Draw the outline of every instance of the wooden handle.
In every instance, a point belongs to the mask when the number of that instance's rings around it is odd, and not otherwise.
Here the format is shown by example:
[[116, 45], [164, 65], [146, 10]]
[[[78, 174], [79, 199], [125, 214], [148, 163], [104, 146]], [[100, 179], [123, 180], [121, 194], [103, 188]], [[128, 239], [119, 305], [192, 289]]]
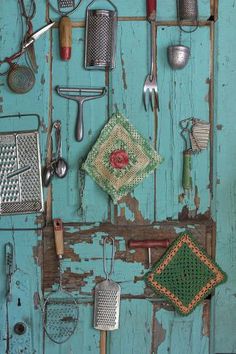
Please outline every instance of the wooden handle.
[[129, 248], [155, 248], [159, 247], [162, 248], [166, 248], [168, 247], [170, 243], [169, 239], [164, 239], [162, 240], [130, 240], [129, 243]]
[[146, 0], [147, 12], [147, 17], [149, 21], [155, 21], [156, 19], [156, 10], [157, 4], [156, 0]]
[[54, 233], [56, 252], [58, 257], [61, 258], [63, 257], [64, 253], [64, 248], [63, 231], [63, 224], [61, 219], [54, 219], [53, 221], [54, 229]]
[[62, 60], [66, 61], [70, 60], [71, 56], [72, 38], [72, 25], [71, 21], [68, 16], [63, 16], [60, 21], [59, 26], [60, 47], [60, 56]]
[[107, 335], [106, 331], [100, 331], [100, 354], [106, 354], [106, 333]]
[[187, 191], [192, 189], [192, 185], [191, 170], [191, 166], [192, 152], [188, 150], [185, 150], [183, 153], [183, 169], [182, 184], [184, 191]]

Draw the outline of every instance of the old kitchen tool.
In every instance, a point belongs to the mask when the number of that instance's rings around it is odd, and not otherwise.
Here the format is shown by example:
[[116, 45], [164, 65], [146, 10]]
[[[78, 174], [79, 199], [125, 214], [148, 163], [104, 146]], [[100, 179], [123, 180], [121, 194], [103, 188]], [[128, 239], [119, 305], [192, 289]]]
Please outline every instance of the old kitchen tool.
[[76, 329], [78, 323], [79, 313], [78, 305], [75, 299], [72, 294], [63, 289], [62, 284], [62, 265], [64, 252], [63, 229], [62, 219], [54, 219], [53, 221], [56, 253], [58, 257], [59, 263], [59, 284], [58, 289], [49, 293], [46, 298], [43, 307], [43, 320], [45, 331], [47, 335], [54, 343], [61, 344], [66, 342], [74, 333]]
[[185, 192], [192, 189], [191, 167], [192, 161], [192, 156], [194, 153], [198, 153], [203, 150], [207, 148], [209, 140], [210, 126], [208, 122], [192, 117], [185, 119], [180, 122], [181, 131], [181, 135], [184, 140], [185, 144], [185, 149], [183, 153], [183, 168], [182, 185]]
[[[198, 27], [198, 0], [176, 0], [177, 10], [177, 15], [180, 29], [184, 32], [189, 33], [195, 32]], [[187, 30], [183, 28], [183, 21], [189, 21], [197, 25], [191, 30]]]
[[78, 142], [82, 141], [84, 136], [83, 112], [83, 105], [85, 101], [96, 99], [103, 97], [105, 95], [106, 91], [105, 87], [103, 88], [89, 88], [65, 87], [57, 86], [56, 89], [57, 93], [62, 97], [68, 99], [76, 101], [78, 104], [78, 109], [77, 120], [76, 124], [75, 137]]
[[35, 76], [31, 68], [21, 65], [13, 64], [8, 74], [7, 79], [7, 83], [10, 89], [15, 93], [20, 94], [24, 94], [30, 91], [33, 87], [35, 83]]
[[[33, 28], [32, 19], [34, 18], [36, 11], [36, 5], [35, 0], [31, 0], [30, 3], [28, 12], [27, 13], [26, 8], [24, 0], [19, 0], [19, 4], [21, 9], [21, 14], [25, 19], [26, 24], [27, 28], [27, 31], [24, 37], [23, 43], [26, 42], [33, 33]], [[27, 57], [29, 61], [30, 66], [33, 71], [33, 72], [37, 73], [38, 69], [38, 66], [36, 61], [36, 57], [35, 53], [34, 44], [30, 45], [26, 50]]]
[[[120, 294], [121, 290], [119, 285], [110, 279], [112, 272], [113, 274], [114, 268], [115, 246], [113, 237], [108, 236], [103, 238], [103, 262], [104, 272], [106, 276], [105, 280], [96, 285], [95, 290], [94, 316], [94, 328], [103, 331], [110, 331], [118, 329], [119, 325], [120, 298]], [[111, 265], [109, 273], [107, 270], [106, 249], [106, 246], [109, 241], [111, 242], [112, 246]]]
[[169, 239], [165, 239], [161, 240], [130, 240], [129, 243], [129, 248], [141, 248], [148, 249], [148, 265], [150, 269], [152, 264], [151, 255], [151, 248], [166, 248], [168, 247], [170, 243]]
[[56, 175], [60, 178], [64, 178], [66, 176], [68, 169], [68, 165], [64, 158], [62, 158], [62, 153], [61, 134], [61, 122], [58, 120], [54, 122], [53, 127], [55, 128], [56, 140], [57, 147], [56, 158], [52, 164], [53, 167]]
[[51, 8], [58, 14], [62, 16], [68, 16], [75, 12], [78, 9], [82, 2], [82, 0], [74, 1], [76, 0], [57, 0], [57, 6], [58, 7], [54, 6], [53, 2], [48, 0], [48, 2]]
[[190, 48], [186, 46], [179, 44], [177, 45], [170, 45], [167, 50], [168, 60], [169, 64], [174, 70], [183, 69], [187, 64], [189, 60], [190, 54]]
[[4, 60], [0, 61], [0, 65], [4, 64], [5, 63], [9, 65], [10, 67], [5, 73], [1, 73], [1, 75], [4, 75], [8, 73], [8, 72], [12, 67], [12, 65], [14, 65], [13, 61], [22, 56], [23, 53], [37, 40], [52, 27], [55, 23], [56, 22], [51, 22], [38, 30], [28, 37], [27, 40], [24, 40], [19, 51], [15, 53], [11, 56], [10, 57], [6, 57]]
[[10, 242], [9, 242], [5, 244], [5, 263], [6, 283], [6, 349], [5, 353], [7, 354], [11, 354], [10, 351], [10, 334], [9, 313], [9, 304], [12, 300], [12, 290], [11, 292], [12, 286], [12, 278], [14, 273], [16, 269], [15, 265], [14, 252], [14, 248], [12, 243]]
[[0, 134], [0, 215], [13, 214], [21, 214], [39, 212], [43, 210], [42, 184], [41, 177], [40, 146], [39, 148], [39, 133], [40, 119], [37, 114], [20, 114], [18, 115], [1, 116], [0, 119], [11, 119], [15, 118], [22, 119], [29, 119], [35, 118], [37, 121], [37, 130], [29, 131], [5, 132]]
[[66, 61], [70, 60], [71, 56], [72, 48], [72, 23], [69, 17], [67, 16], [62, 16], [59, 23], [59, 29], [60, 49], [60, 56], [62, 60]]
[[91, 6], [94, 4], [95, 0], [94, 0], [87, 6], [86, 15], [86, 26], [85, 49], [85, 69], [103, 69], [112, 70], [115, 66], [116, 39], [117, 35], [117, 20], [118, 12], [116, 6], [109, 0], [106, 1], [112, 6], [113, 10], [100, 9], [91, 9]]
[[156, 0], [146, 0], [147, 12], [147, 18], [151, 25], [151, 56], [150, 60], [151, 60], [150, 72], [147, 76], [144, 84], [143, 93], [143, 102], [146, 112], [147, 110], [147, 104], [146, 100], [147, 100], [146, 96], [148, 95], [152, 111], [157, 108], [159, 112], [159, 98], [157, 88], [157, 66], [156, 62], [157, 58], [157, 46], [156, 42], [157, 36], [156, 21]]

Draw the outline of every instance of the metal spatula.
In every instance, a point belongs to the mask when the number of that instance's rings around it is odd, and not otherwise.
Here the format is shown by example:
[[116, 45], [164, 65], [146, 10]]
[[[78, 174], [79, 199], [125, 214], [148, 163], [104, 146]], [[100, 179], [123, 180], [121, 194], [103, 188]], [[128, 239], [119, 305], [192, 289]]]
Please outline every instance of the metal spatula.
[[[119, 328], [119, 318], [120, 298], [120, 294], [121, 290], [119, 285], [110, 279], [110, 277], [114, 270], [114, 258], [115, 250], [114, 239], [108, 236], [103, 239], [103, 260], [104, 272], [106, 276], [106, 280], [96, 285], [95, 290], [94, 318], [94, 328], [103, 331], [110, 331], [115, 330]], [[106, 260], [106, 243], [110, 240], [112, 244], [112, 248], [111, 263], [110, 272], [107, 271]]]

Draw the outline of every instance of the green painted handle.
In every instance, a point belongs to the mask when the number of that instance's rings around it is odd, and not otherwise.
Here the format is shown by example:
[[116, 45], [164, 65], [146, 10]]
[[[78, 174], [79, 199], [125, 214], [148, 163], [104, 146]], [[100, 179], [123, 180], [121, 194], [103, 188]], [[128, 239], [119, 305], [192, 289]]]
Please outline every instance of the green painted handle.
[[183, 168], [182, 185], [184, 190], [191, 190], [192, 188], [191, 168], [191, 163], [192, 155], [191, 151], [187, 150], [186, 149], [183, 153]]

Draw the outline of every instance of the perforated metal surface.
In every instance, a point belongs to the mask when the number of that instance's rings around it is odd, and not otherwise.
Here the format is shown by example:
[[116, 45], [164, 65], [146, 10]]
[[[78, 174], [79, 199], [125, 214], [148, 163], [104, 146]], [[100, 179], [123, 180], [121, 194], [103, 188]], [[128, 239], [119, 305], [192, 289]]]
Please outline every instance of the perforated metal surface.
[[179, 0], [179, 16], [180, 20], [183, 20], [196, 21], [198, 16], [198, 4], [197, 0]]
[[[0, 214], [11, 214], [37, 212], [42, 210], [43, 203], [42, 198], [41, 168], [39, 151], [38, 134], [37, 132], [32, 132], [28, 133], [0, 134]], [[22, 169], [21, 173], [18, 172]]]
[[58, 0], [58, 8], [61, 9], [70, 7], [74, 7], [75, 5], [75, 1], [73, 0]]
[[120, 295], [120, 286], [116, 283], [110, 280], [105, 280], [97, 285], [95, 289], [95, 294], [94, 317], [94, 328], [101, 330], [106, 330], [110, 331], [113, 330], [118, 329], [119, 325], [119, 317]]
[[115, 11], [103, 10], [88, 10], [87, 16], [86, 27], [86, 43], [85, 64], [86, 68], [106, 68], [113, 69], [115, 66], [115, 45], [116, 35], [117, 15]]

